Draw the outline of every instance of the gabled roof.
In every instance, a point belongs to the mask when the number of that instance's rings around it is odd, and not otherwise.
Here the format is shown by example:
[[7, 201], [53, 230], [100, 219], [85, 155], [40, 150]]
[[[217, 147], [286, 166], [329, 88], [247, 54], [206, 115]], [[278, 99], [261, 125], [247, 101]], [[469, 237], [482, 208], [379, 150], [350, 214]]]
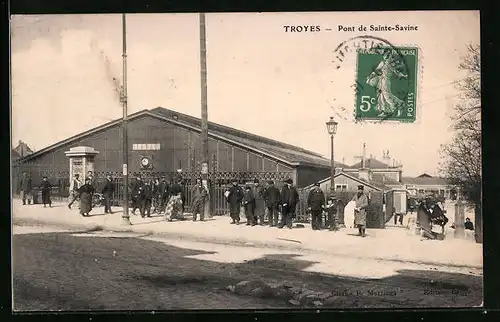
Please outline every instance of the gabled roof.
[[372, 173], [372, 179], [375, 181], [380, 182], [386, 185], [402, 185], [403, 183], [396, 180], [394, 180], [385, 176], [384, 174], [380, 173]]
[[[370, 182], [360, 178], [358, 173], [350, 173], [340, 172], [335, 174], [334, 178], [336, 178], [340, 176], [344, 176], [361, 184], [372, 188], [380, 191], [381, 190], [390, 190], [391, 188], [376, 180], [370, 180]], [[324, 183], [330, 180], [330, 176], [326, 178], [319, 181], [320, 184]], [[308, 189], [312, 188], [313, 185], [311, 185], [306, 187], [303, 189]]]
[[402, 180], [404, 184], [413, 185], [449, 185], [449, 183], [445, 178], [435, 177], [420, 176], [418, 177], [403, 177]]
[[31, 154], [33, 151], [27, 144], [22, 141], [19, 141], [18, 145], [14, 148], [12, 149], [21, 157]]
[[[385, 163], [378, 160], [374, 158], [369, 158], [365, 159], [365, 167], [368, 168], [384, 169], [389, 168], [393, 168]], [[362, 161], [359, 162], [354, 164], [349, 167], [352, 168], [357, 169], [362, 168]]]
[[[330, 167], [330, 160], [323, 157], [319, 154], [288, 144], [266, 138], [225, 126], [209, 122], [209, 136], [253, 151], [258, 154], [262, 154], [274, 159], [293, 166], [300, 165], [308, 165], [326, 167]], [[143, 110], [132, 114], [128, 116], [128, 121], [147, 115], [196, 131], [201, 132], [201, 120], [197, 118], [170, 110], [159, 107], [152, 110]], [[23, 162], [48, 152], [59, 147], [84, 138], [93, 134], [104, 131], [111, 127], [121, 124], [122, 119], [120, 118], [84, 132], [54, 144], [22, 158]], [[336, 162], [336, 167], [343, 167], [343, 164]]]
[[420, 175], [416, 178], [432, 178], [432, 176], [426, 173], [424, 173]]

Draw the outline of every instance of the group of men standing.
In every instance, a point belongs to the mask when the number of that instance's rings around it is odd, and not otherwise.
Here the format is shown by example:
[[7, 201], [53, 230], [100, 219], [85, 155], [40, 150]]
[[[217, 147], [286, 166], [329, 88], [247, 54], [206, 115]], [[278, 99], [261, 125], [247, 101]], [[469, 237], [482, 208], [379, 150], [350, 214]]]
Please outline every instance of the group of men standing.
[[[267, 187], [262, 185], [256, 178], [253, 186], [247, 185], [242, 189], [235, 180], [225, 194], [226, 199], [229, 204], [230, 215], [232, 220], [230, 224], [240, 224], [240, 207], [244, 207], [246, 219], [246, 225], [256, 226], [257, 225], [264, 225], [266, 207], [268, 214], [268, 226], [281, 228], [286, 227], [291, 229], [296, 207], [299, 201], [299, 195], [291, 179], [285, 180], [281, 191], [275, 186], [273, 181], [268, 181]], [[282, 215], [282, 219], [279, 223], [279, 215], [280, 211]]]
[[[35, 192], [34, 189], [32, 179], [28, 173], [24, 172], [23, 173], [19, 183], [20, 185], [20, 192], [23, 205], [30, 205], [33, 198], [33, 203], [35, 203], [33, 193]], [[40, 184], [38, 187], [41, 192], [42, 202], [45, 208], [47, 205], [52, 208], [52, 201], [50, 197], [52, 186], [48, 180], [47, 176], [43, 176]]]

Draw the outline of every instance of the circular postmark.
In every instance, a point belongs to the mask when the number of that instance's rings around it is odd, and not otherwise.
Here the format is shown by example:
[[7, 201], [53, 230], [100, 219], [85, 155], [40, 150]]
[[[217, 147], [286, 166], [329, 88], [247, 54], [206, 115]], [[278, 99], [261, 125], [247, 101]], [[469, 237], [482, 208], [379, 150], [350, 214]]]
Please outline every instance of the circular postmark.
[[352, 86], [355, 92], [355, 110], [354, 115], [355, 121], [365, 120], [382, 121], [390, 120], [404, 122], [415, 122], [415, 110], [417, 85], [416, 81], [418, 57], [418, 48], [407, 46], [395, 46], [383, 38], [366, 35], [351, 38], [341, 43], [333, 50], [334, 56], [332, 62], [337, 70], [341, 68], [352, 54], [356, 55], [356, 76]]

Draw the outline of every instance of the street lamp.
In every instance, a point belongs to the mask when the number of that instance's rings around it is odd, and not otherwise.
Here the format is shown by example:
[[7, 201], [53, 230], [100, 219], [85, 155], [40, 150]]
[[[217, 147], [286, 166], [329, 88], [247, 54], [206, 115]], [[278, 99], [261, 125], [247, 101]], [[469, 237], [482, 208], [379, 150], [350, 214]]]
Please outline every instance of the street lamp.
[[326, 124], [329, 135], [330, 133], [331, 143], [331, 176], [330, 181], [331, 179], [331, 185], [330, 190], [333, 194], [335, 190], [334, 180], [335, 172], [334, 151], [334, 135], [336, 134], [337, 128], [338, 123], [335, 121], [333, 117], [330, 117], [330, 119]]

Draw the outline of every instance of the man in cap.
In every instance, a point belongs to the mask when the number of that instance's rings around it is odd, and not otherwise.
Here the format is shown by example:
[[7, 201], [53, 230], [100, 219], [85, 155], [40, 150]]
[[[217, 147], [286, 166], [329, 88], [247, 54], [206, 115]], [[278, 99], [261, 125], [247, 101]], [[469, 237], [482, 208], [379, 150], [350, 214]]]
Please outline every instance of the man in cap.
[[71, 199], [68, 205], [68, 208], [71, 209], [72, 204], [78, 199], [79, 195], [79, 189], [83, 184], [79, 177], [79, 175], [78, 173], [74, 175], [74, 179], [71, 182], [69, 189], [71, 193]]
[[255, 204], [254, 215], [260, 226], [264, 225], [265, 208], [266, 206], [264, 197], [265, 193], [265, 187], [261, 185], [260, 184], [258, 179], [255, 179], [254, 182], [253, 193], [255, 200]]
[[266, 189], [264, 195], [264, 199], [268, 210], [269, 222], [269, 226], [274, 227], [278, 227], [278, 209], [280, 201], [280, 192], [274, 185], [274, 181], [269, 181]]
[[351, 199], [355, 202], [354, 217], [354, 224], [358, 229], [359, 233], [357, 234], [360, 236], [365, 237], [366, 224], [367, 220], [368, 197], [364, 192], [364, 186], [359, 184], [357, 194]]
[[31, 177], [25, 172], [23, 172], [23, 177], [22, 177], [20, 185], [21, 189], [21, 196], [23, 205], [26, 205], [26, 200], [28, 205], [31, 204], [32, 181]]
[[309, 193], [308, 197], [307, 202], [308, 207], [311, 213], [311, 225], [313, 230], [318, 230], [321, 228], [322, 220], [322, 215], [324, 207], [325, 201], [325, 195], [321, 189], [319, 183], [315, 183], [313, 189]]
[[112, 183], [112, 179], [111, 175], [107, 175], [106, 181], [102, 189], [102, 193], [104, 198], [104, 208], [105, 213], [107, 213], [112, 214], [111, 205], [111, 199], [113, 194], [115, 190], [115, 186], [113, 182]]

